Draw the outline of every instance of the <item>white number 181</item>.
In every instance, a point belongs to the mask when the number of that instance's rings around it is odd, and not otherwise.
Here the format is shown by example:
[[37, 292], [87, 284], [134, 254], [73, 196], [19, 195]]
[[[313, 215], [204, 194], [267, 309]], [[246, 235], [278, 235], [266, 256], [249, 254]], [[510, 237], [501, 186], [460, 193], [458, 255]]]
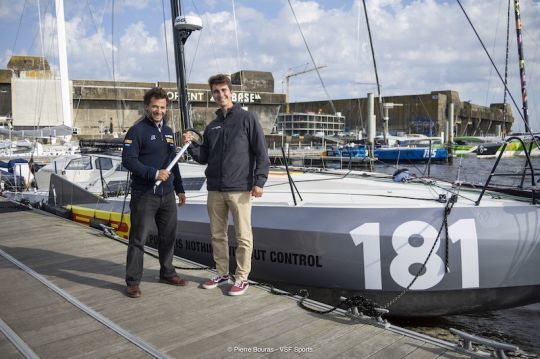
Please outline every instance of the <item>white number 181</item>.
[[[413, 280], [414, 276], [409, 269], [411, 265], [417, 263], [421, 265], [427, 257], [437, 237], [437, 230], [427, 222], [419, 221], [409, 221], [397, 226], [392, 235], [392, 246], [396, 253], [390, 264], [389, 272], [393, 280], [399, 285], [405, 288]], [[452, 243], [460, 242], [462, 282], [462, 288], [474, 288], [479, 286], [478, 243], [474, 219], [460, 219], [447, 228]], [[365, 289], [382, 289], [380, 230], [380, 223], [365, 223], [349, 232], [355, 245], [363, 244], [363, 256], [365, 283]], [[443, 279], [445, 273], [443, 259], [435, 253], [442, 242], [438, 241], [430, 258], [426, 264], [425, 272], [418, 277], [411, 289], [421, 290], [433, 287]], [[412, 246], [409, 240], [413, 236], [419, 236], [423, 238], [423, 243], [418, 246]]]

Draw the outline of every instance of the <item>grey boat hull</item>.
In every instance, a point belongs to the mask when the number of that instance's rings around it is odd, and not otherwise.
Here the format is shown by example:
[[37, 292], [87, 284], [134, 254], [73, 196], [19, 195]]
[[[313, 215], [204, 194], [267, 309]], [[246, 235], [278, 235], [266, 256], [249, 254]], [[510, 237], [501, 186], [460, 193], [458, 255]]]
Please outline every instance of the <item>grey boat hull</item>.
[[[443, 233], [437, 241], [437, 234], [442, 224], [444, 207], [425, 209], [374, 209], [283, 207], [253, 206], [254, 245], [251, 278], [264, 282], [292, 284], [302, 288], [330, 290], [336, 301], [338, 296], [364, 295], [381, 305], [386, 304], [410, 285], [436, 240], [435, 248], [426, 264], [426, 268], [403, 297], [387, 309], [396, 316], [430, 316], [483, 311], [524, 305], [540, 301], [540, 277], [539, 216], [535, 206], [508, 208], [454, 208], [449, 217], [448, 257], [446, 254], [446, 238]], [[208, 265], [213, 264], [209, 230], [205, 205], [189, 205], [179, 211], [176, 255]], [[235, 244], [233, 226], [229, 229], [230, 253], [230, 272], [234, 273], [235, 263], [234, 252]]]
[[[524, 305], [540, 301], [540, 207], [523, 201], [486, 196], [481, 205], [475, 206], [473, 201], [460, 198], [447, 216], [448, 238], [443, 227], [446, 203], [437, 201], [440, 196], [431, 186], [425, 190], [430, 196], [407, 199], [408, 195], [421, 192], [423, 187], [398, 184], [380, 178], [369, 183], [355, 178], [349, 182], [338, 182], [342, 192], [309, 192], [313, 181], [297, 182], [305, 200], [297, 207], [284, 200], [286, 192], [270, 186], [265, 193], [266, 202], [254, 201], [252, 215], [254, 246], [251, 279], [323, 292], [335, 303], [338, 296], [364, 295], [390, 310], [390, 314], [396, 316], [431, 316], [484, 311]], [[212, 267], [213, 261], [205, 191], [188, 193], [188, 203], [178, 210], [176, 255]], [[129, 205], [120, 198], [103, 200], [56, 176], [52, 176], [56, 204], [77, 203], [79, 207], [99, 209], [106, 212], [127, 213]], [[234, 273], [235, 265], [234, 249], [236, 245], [233, 225], [230, 219], [229, 237], [230, 251], [230, 273]], [[358, 186], [373, 186], [369, 195], [358, 190], [354, 197], [348, 193]], [[389, 307], [389, 302], [407, 288], [407, 293]], [[155, 230], [146, 244], [156, 246]], [[425, 261], [425, 269], [415, 278]]]

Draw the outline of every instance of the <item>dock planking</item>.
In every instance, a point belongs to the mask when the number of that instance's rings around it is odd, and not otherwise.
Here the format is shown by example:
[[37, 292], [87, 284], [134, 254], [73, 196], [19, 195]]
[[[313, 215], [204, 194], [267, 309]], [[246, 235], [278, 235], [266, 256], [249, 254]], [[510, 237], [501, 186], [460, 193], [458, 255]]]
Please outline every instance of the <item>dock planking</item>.
[[4, 333], [0, 333], [0, 353], [2, 358], [5, 359], [21, 359], [25, 357], [17, 350], [17, 348], [2, 334]]
[[[385, 329], [368, 321], [354, 321], [340, 313], [321, 315], [302, 310], [291, 298], [272, 295], [266, 290], [253, 285], [244, 296], [228, 297], [225, 288], [204, 291], [200, 285], [211, 274], [207, 271], [179, 271], [180, 275], [189, 280], [187, 287], [177, 287], [158, 283], [159, 265], [157, 259], [146, 255], [144, 276], [141, 283], [142, 297], [137, 299], [126, 298], [124, 280], [126, 245], [102, 236], [99, 231], [38, 211], [15, 211], [2, 214], [3, 223], [11, 223], [0, 228], [0, 249], [17, 259], [84, 304], [167, 356], [178, 358], [270, 357], [275, 358], [303, 357], [316, 358], [348, 357], [363, 358], [451, 358], [468, 357], [421, 339], [412, 338]], [[0, 257], [0, 317], [38, 356], [59, 358], [76, 357], [128, 357], [132, 358], [149, 357], [148, 353], [78, 308], [3, 257]], [[22, 357], [3, 335], [0, 340], [1, 357]], [[177, 265], [188, 266], [177, 259]]]

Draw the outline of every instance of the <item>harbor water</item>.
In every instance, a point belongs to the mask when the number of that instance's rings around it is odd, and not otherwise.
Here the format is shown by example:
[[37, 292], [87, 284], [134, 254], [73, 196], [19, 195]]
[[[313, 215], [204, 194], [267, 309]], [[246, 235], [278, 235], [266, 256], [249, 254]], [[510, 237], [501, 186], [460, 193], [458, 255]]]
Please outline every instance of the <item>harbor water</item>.
[[[540, 302], [529, 306], [474, 314], [449, 316], [434, 318], [392, 318], [388, 320], [393, 324], [408, 328], [432, 336], [453, 342], [457, 342], [457, 337], [450, 333], [449, 328], [454, 328], [495, 340], [517, 345], [528, 354], [540, 355]], [[450, 162], [440, 162], [430, 164], [429, 169], [430, 177], [451, 182], [462, 181], [481, 186], [485, 183], [494, 166], [496, 158], [479, 158], [475, 156], [456, 157]], [[490, 184], [516, 185], [521, 182], [521, 176], [525, 163], [525, 157], [502, 158], [495, 173], [517, 174], [514, 176], [494, 176]], [[376, 162], [373, 171], [392, 174], [399, 169], [408, 169], [410, 173], [420, 177], [428, 176], [428, 163], [405, 163], [393, 164]], [[318, 293], [310, 294], [310, 298], [335, 305], [335, 296]], [[540, 158], [531, 158], [534, 170], [540, 175]], [[523, 182], [523, 188], [531, 188], [531, 176], [526, 176]], [[287, 288], [293, 292], [298, 288]], [[342, 168], [346, 168], [346, 163], [342, 163]], [[534, 180], [539, 181], [540, 177]]]

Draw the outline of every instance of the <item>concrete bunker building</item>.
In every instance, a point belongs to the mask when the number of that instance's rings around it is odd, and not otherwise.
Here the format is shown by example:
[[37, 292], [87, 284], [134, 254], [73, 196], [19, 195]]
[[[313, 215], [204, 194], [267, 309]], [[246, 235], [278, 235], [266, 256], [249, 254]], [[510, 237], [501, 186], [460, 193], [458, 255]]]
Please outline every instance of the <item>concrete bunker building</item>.
[[[74, 133], [80, 138], [97, 138], [115, 135], [120, 136], [143, 115], [143, 93], [153, 86], [161, 86], [167, 91], [172, 102], [172, 110], [169, 114], [173, 128], [179, 131], [180, 117], [177, 102], [178, 96], [175, 83], [166, 82], [106, 81], [90, 80], [71, 80], [70, 87]], [[447, 131], [449, 103], [455, 104], [455, 135], [493, 135], [498, 132], [509, 133], [514, 121], [509, 104], [492, 104], [488, 107], [461, 101], [458, 91], [444, 90], [421, 94], [383, 97], [383, 101], [403, 104], [390, 112], [389, 133], [421, 133], [435, 136]], [[11, 121], [14, 129], [32, 129], [63, 124], [60, 96], [60, 80], [54, 77], [46, 58], [33, 56], [12, 56], [5, 69], [0, 69], [0, 119]], [[275, 92], [274, 78], [271, 72], [242, 70], [231, 74], [235, 101], [241, 103], [257, 115], [266, 134], [270, 135], [275, 129], [275, 124], [279, 113], [285, 112], [286, 94]], [[216, 107], [206, 83], [189, 83], [188, 94], [191, 106], [191, 118], [195, 127], [202, 128], [214, 118]], [[343, 126], [336, 124], [334, 130], [366, 130], [367, 98], [333, 99], [334, 106], [343, 118]], [[326, 101], [307, 101], [290, 104], [291, 113], [331, 114], [331, 105]], [[377, 134], [382, 131], [383, 123], [377, 98], [375, 104]], [[305, 134], [323, 131], [315, 125], [305, 129]]]

